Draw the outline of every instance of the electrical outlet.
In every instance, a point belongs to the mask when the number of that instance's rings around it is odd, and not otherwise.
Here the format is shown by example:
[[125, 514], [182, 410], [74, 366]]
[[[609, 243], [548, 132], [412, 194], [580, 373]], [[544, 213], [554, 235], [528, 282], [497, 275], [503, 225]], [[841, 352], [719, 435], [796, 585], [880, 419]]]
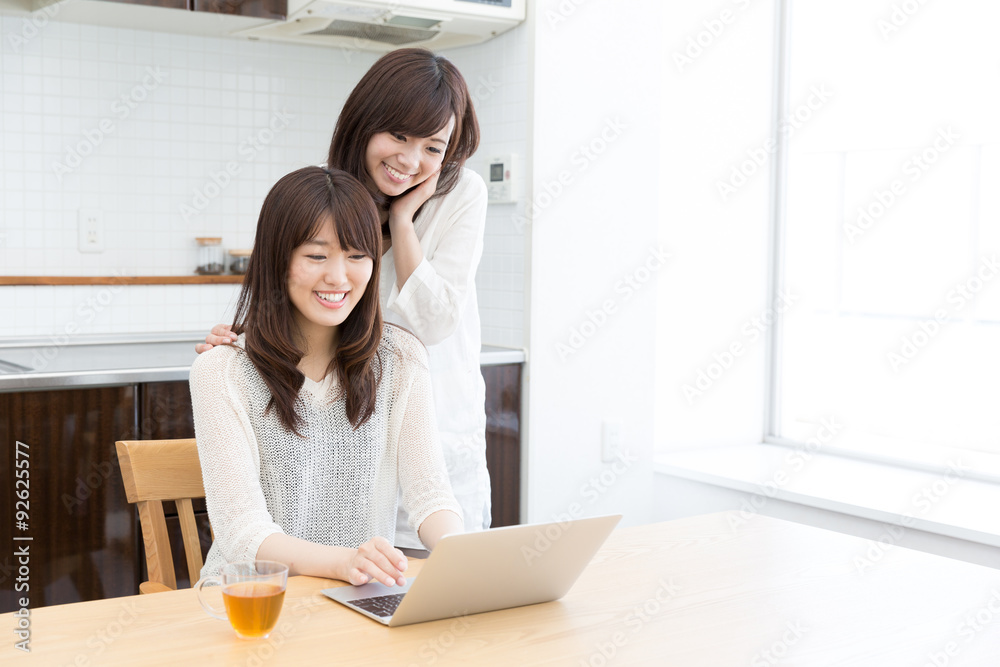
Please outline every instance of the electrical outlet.
[[602, 462], [611, 462], [617, 459], [622, 449], [622, 426], [621, 422], [615, 421], [604, 421], [602, 424]]
[[103, 218], [101, 211], [97, 210], [88, 210], [80, 209], [78, 213], [78, 250], [82, 253], [99, 253], [104, 251], [104, 241]]

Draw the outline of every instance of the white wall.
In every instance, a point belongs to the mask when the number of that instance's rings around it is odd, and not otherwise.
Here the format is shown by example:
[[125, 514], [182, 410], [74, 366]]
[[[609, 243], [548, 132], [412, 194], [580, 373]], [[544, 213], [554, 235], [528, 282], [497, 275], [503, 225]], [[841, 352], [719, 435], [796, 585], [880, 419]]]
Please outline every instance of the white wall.
[[[534, 22], [534, 53], [530, 286], [531, 290], [528, 380], [529, 395], [527, 471], [528, 520], [539, 521], [559, 516], [622, 512], [625, 525], [647, 522], [652, 514], [652, 479], [656, 281], [671, 270], [668, 264], [650, 272], [645, 265], [659, 266], [658, 191], [665, 165], [659, 146], [660, 47], [665, 32], [662, 5], [654, 0], [632, 3], [626, 9], [618, 3], [541, 1], [530, 4]], [[602, 463], [600, 441], [603, 419], [621, 422], [624, 447], [632, 458], [614, 463]]]
[[[759, 441], [763, 431], [764, 335], [752, 340], [743, 328], [766, 309], [770, 160], [724, 201], [717, 188], [746, 157], [745, 152], [766, 145], [772, 116], [774, 3], [739, 0], [714, 6], [691, 2], [665, 4], [651, 1], [628, 4], [543, 1], [534, 4], [533, 201], [529, 386], [528, 519], [540, 521], [565, 512], [575, 502], [587, 513], [623, 512], [627, 525], [661, 518], [670, 492], [654, 495], [651, 462], [654, 451], [714, 444]], [[625, 447], [639, 460], [616, 470], [600, 458], [602, 420], [622, 421]], [[742, 352], [704, 394], [689, 401], [682, 389], [736, 342]], [[581, 148], [591, 142], [603, 152], [590, 159]], [[662, 265], [658, 252], [671, 255]]]

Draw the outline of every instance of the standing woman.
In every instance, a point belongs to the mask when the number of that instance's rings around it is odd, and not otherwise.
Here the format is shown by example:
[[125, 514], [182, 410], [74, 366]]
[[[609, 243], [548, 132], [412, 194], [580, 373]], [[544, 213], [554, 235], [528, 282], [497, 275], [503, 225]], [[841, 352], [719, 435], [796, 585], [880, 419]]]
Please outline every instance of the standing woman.
[[[438, 428], [451, 485], [464, 514], [466, 532], [489, 528], [491, 515], [490, 484], [485, 455], [485, 389], [480, 367], [481, 329], [474, 281], [483, 248], [487, 193], [482, 177], [463, 166], [479, 145], [479, 130], [472, 100], [463, 77], [449, 60], [423, 49], [399, 49], [380, 58], [353, 89], [338, 119], [328, 155], [328, 165], [351, 173], [363, 183], [375, 201], [382, 226], [383, 255], [380, 276], [380, 299], [385, 320], [411, 330], [427, 347]], [[397, 546], [423, 548], [418, 537], [409, 527], [405, 510], [401, 509], [397, 523]], [[220, 344], [233, 340], [226, 327], [217, 326], [205, 343]]]

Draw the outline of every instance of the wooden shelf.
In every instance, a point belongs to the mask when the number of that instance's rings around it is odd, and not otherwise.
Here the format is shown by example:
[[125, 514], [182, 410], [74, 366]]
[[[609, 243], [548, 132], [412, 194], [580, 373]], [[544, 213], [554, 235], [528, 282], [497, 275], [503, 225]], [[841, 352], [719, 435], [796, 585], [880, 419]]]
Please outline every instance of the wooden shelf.
[[0, 276], [0, 285], [167, 285], [190, 284], [242, 284], [243, 275], [190, 275], [188, 276]]

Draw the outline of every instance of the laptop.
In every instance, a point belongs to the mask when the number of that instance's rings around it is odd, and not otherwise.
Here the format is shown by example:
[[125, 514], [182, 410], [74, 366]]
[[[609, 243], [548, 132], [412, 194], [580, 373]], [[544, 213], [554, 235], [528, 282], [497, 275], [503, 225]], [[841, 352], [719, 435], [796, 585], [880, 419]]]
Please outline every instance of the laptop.
[[404, 586], [390, 587], [375, 581], [359, 586], [344, 586], [321, 590], [326, 596], [385, 625], [392, 627], [546, 602], [561, 598], [572, 586], [621, 518], [620, 514], [548, 523], [503, 527], [480, 532], [452, 535], [442, 538], [424, 564], [418, 576], [409, 578]]

